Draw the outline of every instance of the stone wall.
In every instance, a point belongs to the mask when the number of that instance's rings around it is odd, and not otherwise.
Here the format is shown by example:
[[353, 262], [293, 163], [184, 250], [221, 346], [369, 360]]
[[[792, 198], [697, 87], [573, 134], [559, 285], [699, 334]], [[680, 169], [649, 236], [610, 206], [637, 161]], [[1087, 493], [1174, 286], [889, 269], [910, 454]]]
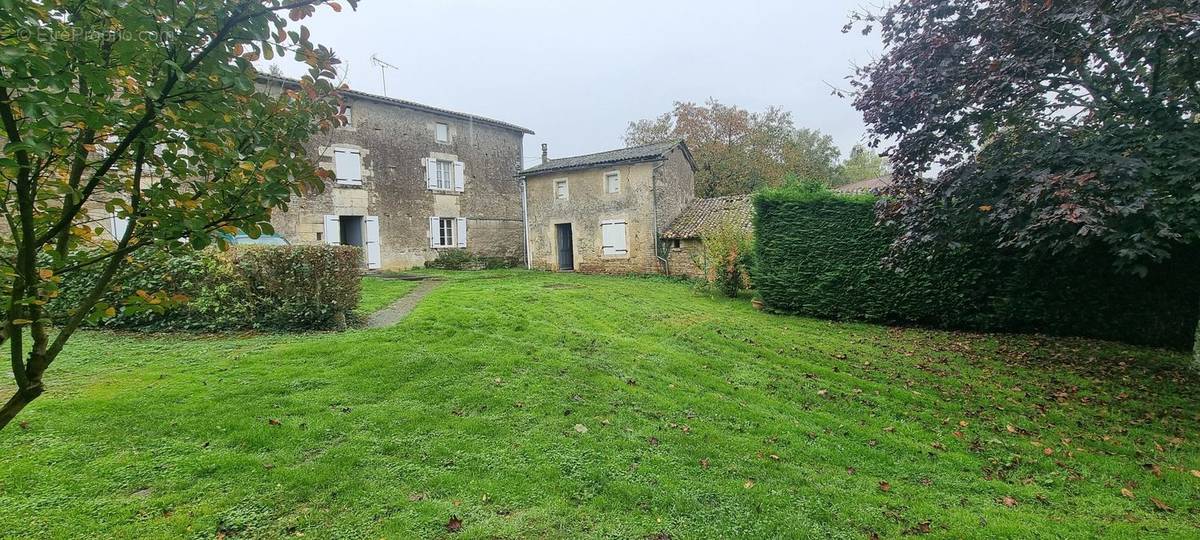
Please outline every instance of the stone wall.
[[[479, 256], [506, 257], [520, 262], [524, 257], [524, 237], [521, 196], [518, 182], [514, 177], [521, 163], [523, 132], [490, 124], [364, 98], [351, 98], [352, 124], [310, 141], [310, 151], [324, 168], [333, 169], [333, 148], [357, 149], [362, 153], [362, 185], [342, 185], [330, 180], [324, 192], [294, 199], [287, 213], [276, 213], [272, 220], [278, 234], [299, 245], [324, 243], [324, 215], [373, 216], [379, 217], [382, 270], [401, 270], [417, 267], [437, 257], [439, 250], [429, 247], [429, 218], [433, 216], [467, 219], [467, 250]], [[428, 158], [465, 162], [464, 192], [429, 190], [423, 161]], [[435, 136], [438, 122], [449, 125], [450, 142], [438, 143]]]
[[685, 276], [691, 278], [706, 279], [704, 267], [705, 259], [705, 254], [702, 242], [698, 239], [684, 239], [679, 241], [680, 247], [668, 247], [668, 254], [669, 274], [677, 276]]

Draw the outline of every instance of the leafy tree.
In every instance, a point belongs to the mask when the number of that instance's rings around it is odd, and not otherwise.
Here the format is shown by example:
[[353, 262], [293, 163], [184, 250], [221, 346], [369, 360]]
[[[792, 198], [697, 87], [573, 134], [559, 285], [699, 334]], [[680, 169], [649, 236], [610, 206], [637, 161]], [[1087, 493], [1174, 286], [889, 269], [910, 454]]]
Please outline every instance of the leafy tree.
[[[338, 62], [331, 50], [313, 44], [306, 27], [289, 31], [288, 24], [312, 16], [321, 5], [340, 12], [343, 5], [331, 0], [180, 0], [169, 2], [83, 2], [64, 0], [8, 0], [0, 17], [0, 178], [0, 212], [9, 228], [0, 235], [0, 267], [7, 304], [0, 342], [8, 342], [16, 391], [0, 409], [0, 429], [46, 390], [42, 376], [84, 320], [112, 316], [119, 308], [100, 301], [136, 251], [182, 251], [224, 242], [220, 233], [235, 227], [254, 235], [270, 231], [269, 216], [272, 208], [285, 208], [291, 195], [322, 188], [326, 173], [317, 169], [302, 146], [316, 132], [344, 121], [336, 104], [335, 67]], [[310, 68], [297, 89], [273, 95], [258, 91], [252, 61], [290, 54]], [[94, 280], [87, 293], [72, 303], [69, 320], [54, 328], [44, 306], [71, 280]], [[173, 301], [161, 293], [139, 291], [123, 309], [144, 309]], [[342, 2], [356, 9], [357, 0]]]
[[848, 157], [838, 168], [834, 185], [842, 185], [880, 177], [889, 174], [889, 167], [887, 159], [870, 150], [862, 145], [854, 145]]
[[630, 122], [624, 141], [630, 145], [648, 144], [675, 138], [686, 139], [699, 168], [696, 178], [696, 192], [700, 198], [747, 193], [762, 185], [779, 185], [788, 172], [815, 178], [832, 178], [839, 153], [831, 137], [814, 130], [795, 129], [790, 113], [771, 107], [760, 113], [752, 112], [711, 99], [704, 105], [687, 102], [676, 102], [673, 110], [654, 119]]
[[[1200, 233], [1200, 6], [1192, 0], [952, 0], [926, 2], [900, 1], [880, 13], [859, 13], [854, 18], [867, 31], [878, 25], [886, 52], [853, 76], [855, 106], [863, 113], [875, 144], [887, 140], [896, 182], [892, 196], [881, 208], [883, 218], [903, 229], [896, 248], [928, 240], [951, 240], [960, 233], [995, 238], [998, 246], [1034, 257], [1059, 256], [1087, 247], [1107, 249], [1120, 270], [1145, 273], [1150, 262], [1163, 260], [1182, 249], [1195, 249]], [[922, 174], [940, 168], [932, 178]]]

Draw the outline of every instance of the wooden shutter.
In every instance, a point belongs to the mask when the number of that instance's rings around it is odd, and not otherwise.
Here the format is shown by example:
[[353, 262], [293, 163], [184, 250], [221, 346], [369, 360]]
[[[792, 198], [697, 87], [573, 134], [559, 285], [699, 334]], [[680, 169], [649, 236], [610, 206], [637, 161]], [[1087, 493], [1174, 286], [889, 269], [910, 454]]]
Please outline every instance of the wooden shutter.
[[324, 215], [324, 232], [325, 242], [330, 245], [340, 245], [340, 220], [338, 215]]
[[115, 240], [120, 241], [124, 236], [127, 231], [129, 223], [129, 219], [120, 217], [114, 212], [110, 214], [110, 225], [109, 229]]
[[458, 218], [455, 220], [457, 227], [457, 241], [458, 247], [463, 248], [467, 247], [467, 220], [464, 218]]
[[602, 253], [605, 255], [619, 255], [628, 253], [628, 249], [626, 235], [626, 226], [625, 222], [617, 221], [604, 221], [601, 223], [602, 241]]
[[437, 160], [431, 157], [426, 159], [426, 165], [427, 185], [429, 189], [437, 189]]
[[454, 163], [454, 184], [456, 192], [463, 192], [465, 188], [465, 164], [460, 161]]
[[429, 231], [430, 247], [438, 247], [439, 243], [439, 218], [435, 216], [429, 218]]
[[368, 269], [379, 269], [381, 266], [381, 254], [380, 245], [379, 222], [377, 216], [366, 216], [364, 219], [364, 230], [365, 234], [364, 243], [366, 253]]
[[334, 155], [334, 161], [336, 177], [339, 182], [350, 183], [360, 183], [362, 178], [361, 171], [361, 157], [359, 152], [346, 150], [335, 150]]

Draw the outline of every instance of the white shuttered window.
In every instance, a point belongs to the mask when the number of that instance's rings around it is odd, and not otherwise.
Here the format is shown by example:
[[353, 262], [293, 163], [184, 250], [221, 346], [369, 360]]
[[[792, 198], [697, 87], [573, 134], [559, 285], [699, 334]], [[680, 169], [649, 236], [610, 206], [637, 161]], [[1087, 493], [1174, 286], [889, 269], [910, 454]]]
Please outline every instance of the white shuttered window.
[[619, 256], [628, 254], [628, 248], [626, 234], [626, 223], [623, 221], [612, 220], [612, 221], [601, 221], [602, 245], [602, 253], [606, 256]]
[[361, 184], [361, 157], [360, 152], [353, 150], [348, 150], [338, 149], [334, 151], [334, 164], [336, 177], [338, 183], [349, 184]]

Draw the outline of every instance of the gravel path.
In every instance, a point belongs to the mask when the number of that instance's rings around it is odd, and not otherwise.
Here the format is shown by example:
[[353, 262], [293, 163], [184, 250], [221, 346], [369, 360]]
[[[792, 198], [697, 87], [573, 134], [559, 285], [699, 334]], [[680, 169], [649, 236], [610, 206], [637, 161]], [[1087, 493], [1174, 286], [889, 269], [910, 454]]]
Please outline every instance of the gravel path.
[[380, 328], [389, 327], [396, 324], [409, 314], [424, 297], [443, 282], [439, 280], [426, 279], [410, 292], [389, 306], [369, 316], [367, 323], [367, 328]]

